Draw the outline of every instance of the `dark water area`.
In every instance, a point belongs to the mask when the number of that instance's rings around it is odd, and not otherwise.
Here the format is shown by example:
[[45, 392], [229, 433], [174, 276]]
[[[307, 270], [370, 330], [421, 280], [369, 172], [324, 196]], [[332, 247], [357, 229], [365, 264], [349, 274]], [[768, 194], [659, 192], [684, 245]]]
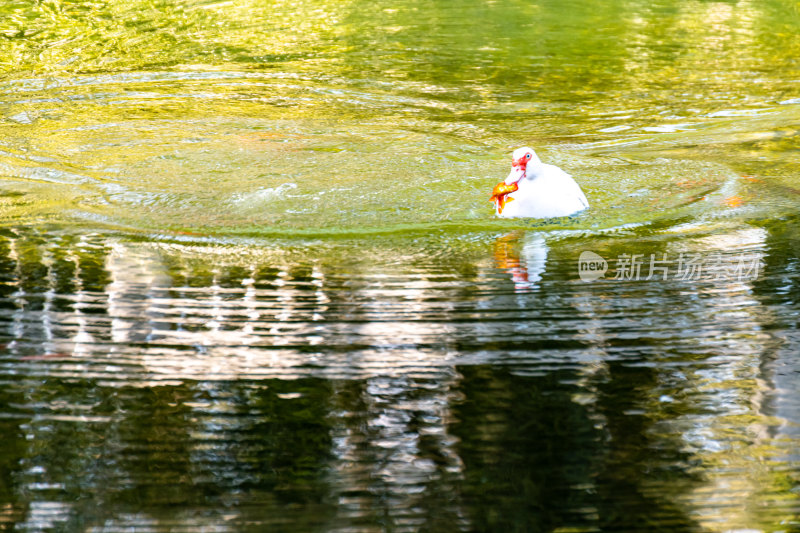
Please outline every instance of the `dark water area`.
[[[4, 525], [21, 530], [248, 530], [692, 531], [750, 529], [795, 531], [798, 439], [797, 221], [765, 227], [677, 239], [576, 238], [550, 245], [549, 255], [536, 234], [508, 234], [495, 241], [460, 236], [445, 240], [447, 256], [431, 254], [427, 239], [264, 246], [203, 245], [131, 240], [128, 236], [36, 231], [5, 231], [0, 239], [4, 353], [0, 362], [3, 443], [1, 479]], [[760, 258], [758, 279], [612, 279], [583, 282], [578, 275], [578, 253], [589, 243], [601, 256], [616, 257], [632, 246], [656, 253], [681, 248], [713, 253], [709, 243], [727, 239], [722, 257], [755, 253]]]
[[[800, 119], [800, 10], [789, 1], [431, 2], [396, 1], [46, 2], [0, 4], [0, 453], [0, 531], [135, 532], [257, 531], [800, 532], [800, 288], [800, 182], [797, 160]], [[507, 175], [510, 151], [524, 144], [576, 177], [592, 207], [576, 217], [540, 221], [495, 219], [488, 198], [493, 185]]]

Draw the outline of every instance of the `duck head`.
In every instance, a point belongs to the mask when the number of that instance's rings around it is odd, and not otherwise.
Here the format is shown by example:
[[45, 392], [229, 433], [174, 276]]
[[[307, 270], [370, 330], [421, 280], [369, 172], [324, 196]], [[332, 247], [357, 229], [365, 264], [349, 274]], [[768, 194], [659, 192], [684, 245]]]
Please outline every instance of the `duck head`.
[[529, 165], [536, 165], [540, 163], [540, 160], [532, 149], [527, 147], [523, 147], [515, 150], [512, 155], [512, 169], [508, 176], [504, 181], [508, 186], [516, 183], [525, 177]]

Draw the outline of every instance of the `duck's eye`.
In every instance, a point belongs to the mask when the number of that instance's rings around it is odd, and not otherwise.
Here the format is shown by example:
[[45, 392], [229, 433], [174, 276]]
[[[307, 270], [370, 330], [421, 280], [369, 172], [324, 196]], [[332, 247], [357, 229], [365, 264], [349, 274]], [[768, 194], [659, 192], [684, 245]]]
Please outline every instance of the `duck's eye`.
[[526, 159], [530, 159], [531, 155], [529, 152], [527, 155], [526, 153]]

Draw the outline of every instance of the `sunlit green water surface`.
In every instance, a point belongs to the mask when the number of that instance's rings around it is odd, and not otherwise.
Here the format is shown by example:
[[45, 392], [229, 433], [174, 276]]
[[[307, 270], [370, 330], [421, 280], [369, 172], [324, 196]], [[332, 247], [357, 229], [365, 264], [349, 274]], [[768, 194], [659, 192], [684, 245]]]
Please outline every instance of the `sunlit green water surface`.
[[[0, 427], [0, 531], [800, 531], [800, 337], [798, 333], [800, 80], [800, 5], [788, 1], [432, 2], [232, 2], [7, 2], [0, 6]], [[511, 150], [523, 144], [576, 176], [592, 208], [569, 219], [535, 221], [494, 219], [488, 192], [508, 171]], [[609, 270], [600, 280], [581, 281], [578, 259], [587, 250], [606, 258]], [[681, 276], [679, 260], [702, 257], [704, 270]], [[640, 271], [624, 271], [624, 257], [640, 258]]]

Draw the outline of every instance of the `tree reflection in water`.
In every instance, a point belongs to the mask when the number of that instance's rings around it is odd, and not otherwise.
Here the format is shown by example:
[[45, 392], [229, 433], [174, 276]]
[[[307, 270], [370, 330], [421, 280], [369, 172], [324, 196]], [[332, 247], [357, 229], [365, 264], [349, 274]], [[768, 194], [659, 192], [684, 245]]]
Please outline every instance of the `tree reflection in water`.
[[[798, 260], [792, 251], [767, 255], [767, 277], [754, 283], [579, 281], [574, 267], [583, 244], [564, 240], [544, 244], [535, 234], [516, 234], [431, 256], [429, 248], [374, 249], [357, 256], [347, 244], [318, 248], [213, 246], [143, 243], [99, 236], [5, 231], [0, 239], [0, 301], [3, 338], [0, 487], [3, 523], [24, 528], [148, 527], [153, 529], [271, 527], [282, 529], [512, 530], [551, 531], [559, 528], [637, 530], [649, 526], [678, 531], [771, 523], [797, 509], [796, 499], [784, 498], [778, 507], [729, 509], [745, 500], [769, 501], [797, 476], [791, 444], [798, 402], [791, 393], [788, 354], [796, 340], [789, 323], [794, 303], [786, 289]], [[749, 228], [720, 235], [652, 241], [652, 251], [777, 248], [791, 231]], [[601, 256], [613, 258], [631, 243], [610, 238], [594, 242]]]

